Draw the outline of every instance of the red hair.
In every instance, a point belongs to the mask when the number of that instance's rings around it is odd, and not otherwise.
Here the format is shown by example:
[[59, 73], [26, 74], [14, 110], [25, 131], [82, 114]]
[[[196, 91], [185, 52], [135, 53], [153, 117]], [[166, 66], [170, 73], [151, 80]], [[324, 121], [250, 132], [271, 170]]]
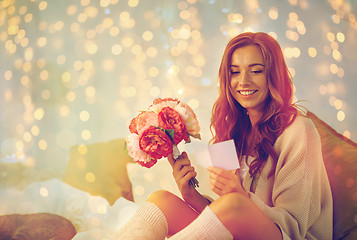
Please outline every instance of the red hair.
[[[236, 145], [237, 153], [241, 156], [243, 149], [243, 144], [248, 144], [244, 149], [249, 149], [244, 153], [247, 155], [253, 151], [258, 152], [258, 157], [254, 160], [250, 166], [250, 174], [255, 175], [270, 155], [276, 163], [278, 157], [273, 147], [276, 139], [282, 132], [295, 118], [297, 110], [294, 104], [292, 104], [293, 92], [292, 78], [289, 72], [280, 46], [276, 40], [267, 34], [262, 32], [254, 33], [248, 32], [240, 34], [229, 41], [225, 49], [221, 62], [219, 70], [219, 96], [213, 107], [211, 122], [211, 131], [213, 135], [211, 142], [219, 142], [231, 139], [234, 139]], [[268, 81], [269, 95], [267, 99], [266, 110], [257, 125], [257, 129], [253, 134], [253, 140], [249, 143], [245, 142], [244, 137], [251, 128], [251, 123], [246, 111], [234, 98], [231, 91], [230, 83], [231, 75], [230, 67], [233, 53], [236, 49], [248, 45], [255, 45], [259, 47], [263, 56], [267, 81]]]

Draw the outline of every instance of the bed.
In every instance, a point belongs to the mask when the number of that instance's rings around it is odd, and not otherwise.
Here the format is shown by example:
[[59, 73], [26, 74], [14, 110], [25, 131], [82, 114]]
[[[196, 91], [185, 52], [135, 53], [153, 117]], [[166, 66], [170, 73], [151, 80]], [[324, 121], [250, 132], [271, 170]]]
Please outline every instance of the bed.
[[[179, 194], [171, 175], [171, 170], [167, 160], [160, 161], [150, 169], [146, 169], [131, 161], [124, 149], [124, 139], [120, 138], [105, 142], [74, 146], [70, 149], [68, 163], [66, 169], [63, 174], [34, 172], [19, 163], [12, 163], [2, 164], [0, 170], [0, 239], [116, 239], [116, 231], [127, 222], [139, 206], [151, 192], [161, 189], [166, 189]], [[357, 239], [357, 144], [346, 139], [312, 113], [308, 112], [308, 116], [313, 120], [321, 136], [323, 154], [331, 185], [334, 201], [334, 239]], [[199, 176], [200, 190], [207, 194], [212, 193], [205, 184], [207, 176], [204, 170]], [[28, 238], [21, 238], [22, 234]], [[54, 224], [56, 231], [52, 230]]]

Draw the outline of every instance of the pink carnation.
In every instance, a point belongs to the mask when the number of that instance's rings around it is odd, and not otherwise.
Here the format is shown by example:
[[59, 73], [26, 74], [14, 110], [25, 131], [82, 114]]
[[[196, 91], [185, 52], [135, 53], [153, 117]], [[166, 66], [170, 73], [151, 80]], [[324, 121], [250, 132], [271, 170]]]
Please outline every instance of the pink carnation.
[[158, 114], [164, 107], [169, 107], [173, 109], [181, 102], [178, 99], [174, 98], [168, 98], [160, 99], [162, 98], [158, 98], [154, 100], [153, 105], [149, 106], [148, 111], [152, 111]]
[[140, 113], [138, 116], [132, 119], [130, 124], [129, 129], [131, 133], [136, 133], [140, 135], [141, 133], [151, 126], [158, 127], [159, 125], [158, 119], [158, 115], [155, 113], [151, 111], [147, 111]]
[[200, 138], [200, 126], [197, 117], [194, 112], [190, 106], [182, 102], [181, 102], [173, 109], [178, 112], [181, 117], [182, 121], [185, 123], [186, 129], [189, 135], [193, 136], [193, 137], [201, 139]]
[[130, 133], [126, 138], [127, 148], [129, 156], [139, 163], [139, 164], [143, 166], [149, 165], [153, 166], [149, 163], [153, 163], [155, 164], [157, 160], [153, 158], [149, 155], [140, 149], [139, 142], [139, 135], [138, 135], [134, 133]]

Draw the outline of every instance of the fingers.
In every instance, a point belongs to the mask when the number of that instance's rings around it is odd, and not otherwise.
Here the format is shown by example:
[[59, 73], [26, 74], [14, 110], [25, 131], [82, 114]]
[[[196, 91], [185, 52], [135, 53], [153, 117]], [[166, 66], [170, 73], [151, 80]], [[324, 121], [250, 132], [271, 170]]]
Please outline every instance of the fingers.
[[211, 173], [209, 174], [214, 174], [215, 176], [219, 176], [226, 179], [230, 179], [232, 175], [232, 172], [230, 171], [225, 170], [220, 168], [214, 167], [208, 167], [207, 170]]
[[193, 173], [194, 172], [195, 174], [195, 168], [192, 166], [183, 166], [181, 170], [179, 171], [177, 175], [176, 174], [177, 179], [183, 179], [189, 174]]
[[171, 153], [170, 156], [169, 154], [167, 158], [171, 166], [174, 167], [175, 161], [173, 158], [173, 156]]
[[209, 171], [210, 187], [212, 190], [220, 196], [232, 192], [242, 192], [244, 191], [241, 185], [240, 179], [239, 178], [235, 173], [235, 171], [230, 171], [222, 169], [215, 167], [210, 167], [206, 169]]

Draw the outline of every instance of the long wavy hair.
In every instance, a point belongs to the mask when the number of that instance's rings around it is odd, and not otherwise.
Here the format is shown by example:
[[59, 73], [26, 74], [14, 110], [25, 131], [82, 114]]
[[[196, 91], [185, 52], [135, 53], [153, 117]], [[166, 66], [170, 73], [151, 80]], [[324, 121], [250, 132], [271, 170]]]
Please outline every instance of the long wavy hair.
[[[278, 155], [273, 147], [276, 140], [284, 130], [288, 126], [293, 122], [298, 112], [296, 105], [292, 103], [293, 99], [293, 91], [292, 78], [285, 62], [283, 54], [279, 44], [276, 40], [267, 34], [262, 32], [254, 33], [249, 32], [240, 34], [232, 39], [226, 46], [221, 62], [219, 70], [219, 96], [214, 105], [212, 111], [211, 125], [210, 126], [213, 137], [211, 142], [215, 143], [231, 139], [234, 139], [238, 155], [241, 157], [244, 149], [244, 154], [248, 156], [255, 152], [257, 156], [250, 165], [249, 172], [251, 176], [255, 177], [270, 155], [276, 165]], [[232, 54], [236, 49], [248, 45], [255, 45], [259, 47], [263, 56], [265, 68], [265, 72], [268, 83], [269, 94], [266, 101], [265, 111], [257, 124], [257, 128], [252, 129], [251, 123], [246, 109], [237, 102], [233, 96], [230, 82], [231, 76], [231, 64]], [[249, 143], [244, 137], [252, 130], [253, 137]], [[275, 166], [271, 171], [269, 177], [275, 172]]]

